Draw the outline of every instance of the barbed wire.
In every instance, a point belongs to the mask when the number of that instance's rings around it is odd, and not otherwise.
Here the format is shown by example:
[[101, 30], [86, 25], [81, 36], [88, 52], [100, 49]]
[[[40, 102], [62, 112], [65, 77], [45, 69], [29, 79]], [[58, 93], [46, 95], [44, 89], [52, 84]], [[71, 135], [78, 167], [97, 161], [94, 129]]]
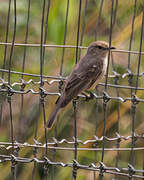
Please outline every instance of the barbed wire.
[[[20, 163], [28, 163], [35, 162], [37, 163], [47, 165], [45, 166], [52, 165], [64, 167], [72, 167], [78, 170], [81, 169], [94, 171], [98, 171], [98, 172], [102, 171], [102, 175], [104, 173], [108, 173], [110, 174], [123, 176], [137, 178], [144, 178], [144, 176], [142, 176], [135, 173], [143, 173], [144, 171], [144, 170], [139, 170], [135, 169], [132, 165], [128, 164], [128, 168], [123, 168], [107, 167], [104, 163], [100, 162], [98, 163], [101, 165], [97, 166], [93, 163], [89, 164], [88, 166], [86, 165], [82, 165], [75, 160], [73, 160], [73, 163], [72, 163], [54, 162], [50, 160], [46, 157], [44, 157], [44, 160], [42, 160], [35, 158], [25, 158], [17, 157], [13, 155], [9, 156], [4, 155], [0, 155], [0, 157], [4, 158], [0, 162], [10, 161], [14, 164], [15, 162], [15, 164], [19, 162]], [[128, 173], [121, 172], [124, 171]]]
[[[26, 94], [30, 93], [35, 94], [41, 94], [41, 93], [46, 96], [47, 95], [52, 95], [61, 96], [61, 94], [57, 92], [49, 92], [45, 89], [43, 87], [39, 87], [39, 90], [37, 91], [31, 88], [26, 90], [23, 89], [27, 87], [26, 86], [30, 84], [39, 85], [41, 84], [41, 81], [35, 81], [32, 79], [28, 80], [30, 81], [23, 81], [25, 80], [21, 79], [22, 82], [15, 82], [11, 84], [10, 84], [2, 79], [0, 77], [0, 81], [1, 79], [2, 83], [0, 83], [0, 92], [6, 92], [10, 94], [8, 95], [19, 94]], [[118, 100], [124, 103], [128, 101], [132, 101], [136, 103], [143, 102], [144, 102], [144, 99], [139, 98], [135, 95], [134, 94], [130, 97], [126, 97], [126, 98], [111, 96], [105, 91], [104, 90], [103, 95], [100, 96], [95, 93], [91, 92], [91, 94], [89, 95], [81, 94], [77, 97], [86, 98], [86, 100], [94, 99], [102, 99], [107, 101], [112, 100]], [[115, 88], [135, 89], [137, 88], [135, 87], [130, 86], [115, 85], [111, 84], [107, 84], [107, 86]], [[60, 82], [60, 80], [50, 80], [52, 81], [43, 80], [43, 86], [46, 82], [46, 84], [51, 85], [51, 84], [56, 82]], [[140, 88], [140, 87], [136, 89], [139, 90], [144, 90], [144, 88]], [[104, 83], [103, 83], [98, 84], [103, 86], [106, 84]], [[15, 87], [19, 87], [18, 86], [20, 87], [19, 90], [16, 90]], [[64, 79], [63, 77], [62, 79]]]
[[[103, 136], [99, 138], [98, 137], [94, 135], [94, 138], [92, 139], [87, 140], [83, 141], [79, 139], [77, 139], [77, 144], [80, 145], [94, 144], [94, 145], [99, 143], [103, 141], [104, 139], [109, 142], [119, 141], [120, 142], [124, 141], [128, 141], [133, 138], [131, 137], [133, 136], [121, 136], [120, 134], [116, 133], [116, 137], [112, 137], [112, 138], [105, 136], [105, 137]], [[49, 149], [66, 150], [74, 150], [74, 148], [68, 147], [58, 147], [54, 145], [66, 145], [64, 144], [74, 145], [75, 141], [75, 137], [73, 137], [73, 141], [69, 141], [66, 139], [58, 140], [54, 137], [51, 139], [54, 141], [47, 143], [48, 147], [47, 148]], [[25, 147], [26, 147], [45, 148], [46, 146], [46, 144], [43, 144], [34, 139], [34, 144], [30, 144], [26, 142], [24, 143], [20, 143], [16, 141], [13, 144], [15, 149], [19, 149]], [[0, 142], [0, 148], [6, 148], [4, 149], [8, 150], [12, 148], [12, 143], [8, 142]], [[132, 148], [105, 148], [105, 151], [127, 151], [131, 149]], [[80, 147], [82, 148], [78, 148], [78, 151], [84, 150], [91, 151], [100, 151], [103, 149], [101, 148], [86, 148]], [[141, 135], [135, 134], [134, 137], [136, 140], [139, 139], [144, 139], [144, 134]], [[138, 147], [133, 149], [136, 151], [139, 150], [144, 150], [144, 147]], [[49, 146], [52, 145], [54, 146]]]

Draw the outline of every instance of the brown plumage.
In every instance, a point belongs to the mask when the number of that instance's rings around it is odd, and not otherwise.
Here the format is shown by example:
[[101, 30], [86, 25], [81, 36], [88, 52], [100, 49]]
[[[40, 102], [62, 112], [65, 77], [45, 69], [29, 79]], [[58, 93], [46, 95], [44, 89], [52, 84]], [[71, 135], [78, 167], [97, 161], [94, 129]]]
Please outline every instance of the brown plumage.
[[[64, 88], [58, 101], [47, 122], [47, 127], [49, 128], [51, 127], [56, 116], [56, 115], [60, 109], [61, 108], [65, 107], [73, 98], [77, 97], [77, 95], [81, 92], [90, 88], [93, 84], [97, 84], [102, 78], [104, 75], [106, 71], [107, 65], [107, 59], [109, 48], [109, 44], [103, 41], [97, 41], [92, 43], [91, 43], [88, 48], [86, 55], [80, 59], [80, 61], [74, 67], [72, 71], [68, 77], [65, 83]], [[112, 46], [111, 49], [114, 49]]]

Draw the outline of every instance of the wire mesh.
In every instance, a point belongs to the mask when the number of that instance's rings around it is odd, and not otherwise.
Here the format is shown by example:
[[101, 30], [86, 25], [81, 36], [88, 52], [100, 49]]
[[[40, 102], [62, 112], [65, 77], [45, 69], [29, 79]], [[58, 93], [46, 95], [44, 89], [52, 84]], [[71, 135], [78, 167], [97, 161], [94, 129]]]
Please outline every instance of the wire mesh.
[[[24, 179], [38, 179], [38, 170], [43, 169], [39, 173], [39, 179], [57, 179], [58, 172], [63, 169], [62, 173], [67, 175], [66, 166], [70, 168], [71, 179], [79, 179], [81, 170], [94, 173], [90, 177], [85, 175], [89, 179], [118, 179], [122, 178], [131, 179], [144, 179], [144, 159], [142, 155], [144, 148], [143, 142], [144, 138], [143, 132], [137, 130], [138, 124], [143, 122], [138, 120], [137, 111], [144, 102], [143, 94], [144, 88], [142, 84], [144, 73], [142, 60], [144, 55], [143, 46], [144, 16], [144, 3], [139, 0], [130, 1], [133, 12], [128, 16], [131, 18], [130, 28], [130, 34], [127, 41], [129, 50], [118, 48], [109, 52], [107, 69], [104, 82], [100, 82], [95, 89], [89, 95], [79, 94], [77, 99], [73, 99], [73, 116], [68, 118], [71, 122], [71, 126], [65, 126], [71, 133], [67, 134], [63, 133], [65, 129], [64, 124], [60, 125], [65, 118], [61, 113], [57, 117], [55, 126], [50, 131], [46, 127], [46, 122], [50, 105], [46, 105], [50, 100], [50, 98], [61, 95], [63, 84], [66, 79], [65, 72], [65, 63], [68, 64], [66, 60], [69, 56], [67, 50], [75, 56], [75, 64], [78, 62], [83, 52], [87, 47], [84, 43], [87, 25], [87, 18], [90, 13], [90, 8], [97, 8], [95, 27], [90, 38], [94, 40], [99, 40], [103, 15], [107, 16], [108, 26], [108, 33], [106, 34], [110, 47], [112, 46], [115, 27], [117, 24], [117, 18], [121, 2], [117, 0], [109, 0], [108, 3], [104, 0], [98, 1], [89, 0], [70, 1], [69, 0], [63, 1], [62, 6], [64, 13], [63, 25], [64, 29], [62, 43], [52, 44], [50, 38], [49, 24], [52, 23], [51, 14], [57, 10], [55, 7], [56, 1], [45, 0], [37, 2], [40, 7], [38, 14], [41, 18], [40, 20], [41, 24], [36, 24], [39, 32], [37, 41], [29, 40], [31, 29], [32, 20], [34, 20], [33, 13], [33, 7], [37, 5], [30, 0], [26, 1], [26, 11], [25, 30], [19, 29], [19, 15], [17, 10], [19, 5], [19, 1], [13, 0], [7, 2], [7, 17], [5, 31], [5, 39], [1, 40], [0, 45], [3, 51], [3, 63], [1, 60], [0, 95], [1, 99], [0, 116], [1, 131], [6, 125], [5, 131], [8, 127], [8, 140], [0, 139], [0, 163], [5, 167], [11, 167], [7, 178], [14, 179], [20, 179], [23, 174], [27, 170], [26, 166], [30, 165], [31, 175]], [[78, 114], [82, 111], [82, 104], [88, 104], [92, 102], [94, 110], [88, 118], [94, 118], [94, 132], [89, 139], [87, 134], [80, 136], [80, 130], [81, 121]], [[72, 44], [67, 44], [69, 30], [69, 20], [71, 13], [71, 7], [75, 5], [78, 9], [75, 9], [76, 27], [72, 30], [76, 37]], [[52, 50], [58, 49], [58, 57], [59, 61], [57, 70], [58, 74], [50, 75], [46, 72], [49, 67], [51, 74], [52, 63], [46, 61]], [[139, 50], [133, 50], [132, 47], [134, 40], [136, 21], [137, 16], [141, 19], [138, 32], [139, 36], [138, 44]], [[115, 66], [115, 59], [122, 54], [126, 55], [123, 57], [127, 63], [120, 73]], [[29, 65], [27, 63], [32, 53], [36, 53], [36, 59], [37, 69], [34, 71], [28, 66], [33, 66], [33, 62]], [[21, 68], [15, 54], [17, 48], [24, 53], [17, 57], [22, 59]], [[110, 116], [110, 109], [115, 101], [116, 113], [112, 113], [114, 117]], [[16, 36], [21, 31], [24, 41], [18, 42]], [[132, 56], [138, 57], [135, 68], [133, 68]], [[121, 120], [129, 108], [129, 113], [128, 120], [124, 116], [126, 122]], [[27, 99], [33, 103], [28, 107], [24, 104]], [[51, 92], [49, 89], [56, 84], [58, 87]], [[115, 131], [108, 134], [108, 126], [111, 130], [112, 126]], [[121, 126], [126, 126], [126, 133], [122, 130]], [[9, 120], [9, 127], [5, 121], [4, 120]], [[36, 51], [28, 50], [35, 47]], [[28, 120], [25, 118], [28, 111]], [[37, 51], [39, 51], [39, 59], [37, 56]], [[121, 41], [121, 35], [117, 38]], [[55, 51], [53, 51], [54, 57], [56, 57]], [[129, 162], [123, 161], [129, 158]], [[84, 151], [85, 153], [83, 158], [81, 158]], [[15, 106], [17, 100], [19, 105]], [[59, 128], [63, 131], [61, 135]], [[111, 155], [110, 164], [108, 161]], [[105, 11], [107, 7], [110, 11]], [[53, 27], [57, 28], [56, 23]], [[2, 175], [6, 172], [1, 171]], [[72, 151], [73, 155], [69, 156]], [[53, 34], [57, 31], [53, 30]], [[13, 68], [18, 65], [18, 68]], [[61, 152], [64, 156], [60, 155]], [[127, 3], [123, 1], [123, 4]]]

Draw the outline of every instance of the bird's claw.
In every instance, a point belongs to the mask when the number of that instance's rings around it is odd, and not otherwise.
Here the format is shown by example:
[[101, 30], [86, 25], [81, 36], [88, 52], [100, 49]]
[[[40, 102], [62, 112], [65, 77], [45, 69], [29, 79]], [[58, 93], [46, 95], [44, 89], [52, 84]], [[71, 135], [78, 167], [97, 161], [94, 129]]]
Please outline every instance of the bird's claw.
[[94, 98], [94, 96], [92, 92], [88, 92], [88, 94], [83, 93], [83, 94], [85, 97], [85, 101], [88, 101]]
[[60, 98], [60, 96], [59, 96], [56, 101], [55, 104], [57, 104]]

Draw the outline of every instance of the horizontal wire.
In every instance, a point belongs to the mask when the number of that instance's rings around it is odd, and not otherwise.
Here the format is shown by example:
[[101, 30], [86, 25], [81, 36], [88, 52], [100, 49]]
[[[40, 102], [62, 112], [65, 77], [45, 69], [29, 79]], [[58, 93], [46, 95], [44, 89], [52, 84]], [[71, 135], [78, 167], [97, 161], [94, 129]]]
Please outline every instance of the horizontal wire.
[[[7, 150], [11, 149], [12, 148], [16, 149], [19, 148], [29, 147], [38, 148], [44, 148], [44, 149], [46, 148], [46, 144], [42, 145], [28, 144], [29, 143], [19, 144], [21, 143], [17, 144], [17, 143], [12, 146], [12, 143], [10, 146], [6, 147], [5, 147], [5, 143], [3, 143], [1, 142], [0, 144], [2, 144], [4, 145], [0, 145], [0, 148], [5, 148]], [[75, 149], [76, 148], [68, 147], [61, 147], [47, 146], [47, 149], [58, 150], [74, 151]], [[131, 151], [131, 148], [104, 148], [104, 151]], [[78, 151], [102, 151], [102, 148], [77, 148]], [[136, 147], [138, 148], [133, 148], [134, 151], [143, 151], [144, 149], [144, 147]], [[8, 143], [6, 144], [11, 144], [9, 143]]]
[[[49, 85], [50, 85], [56, 82], [60, 82], [62, 79], [62, 81], [66, 80], [66, 77], [62, 77], [54, 76], [43, 75], [43, 78], [53, 79], [50, 81], [49, 81], [45, 79], [43, 79], [43, 83], [45, 83]], [[38, 81], [33, 81], [35, 80], [31, 79], [27, 81], [23, 81], [25, 80], [21, 79], [21, 82], [15, 82], [10, 85], [10, 87], [19, 86], [17, 85], [22, 86], [24, 85], [25, 86], [29, 84], [39, 85], [42, 82]], [[114, 88], [118, 88], [131, 89], [136, 89], [136, 87], [132, 86], [121, 85], [117, 84], [109, 84], [108, 82], [107, 86]], [[24, 75], [36, 77], [40, 77], [40, 75], [35, 74], [23, 73], [15, 71], [11, 71], [11, 73], [17, 74], [21, 75], [22, 74]], [[3, 85], [7, 85], [8, 87], [8, 82], [1, 78], [0, 79], [1, 83], [0, 84], [1, 87], [3, 87]], [[28, 93], [27, 91], [32, 91], [30, 92], [34, 93], [38, 94], [32, 90], [33, 89], [27, 90], [25, 93], [24, 91], [22, 92], [15, 91], [13, 88], [12, 90], [13, 92], [18, 93], [24, 93], [22, 94]], [[137, 90], [144, 90], [144, 87], [138, 87]], [[8, 72], [8, 70], [0, 69], [1, 72]], [[100, 83], [97, 85], [104, 86], [105, 86], [105, 83]], [[108, 77], [113, 78], [117, 76], [111, 75]], [[2, 92], [6, 92], [8, 90], [1, 89]], [[124, 79], [126, 76], [122, 75]], [[144, 76], [144, 73], [142, 73], [140, 74], [141, 77], [141, 74], [143, 74]]]
[[[116, 133], [116, 137], [111, 138], [109, 137], [103, 136], [99, 138], [98, 137], [94, 135], [94, 137], [95, 138], [84, 141], [77, 139], [78, 146], [79, 145], [85, 145], [91, 143], [95, 144], [96, 143], [101, 142], [105, 139], [106, 141], [110, 141], [110, 142], [119, 140], [117, 141], [121, 142], [122, 141], [127, 141], [133, 137], [131, 136], [121, 136], [120, 134]], [[66, 150], [74, 150], [74, 148], [68, 147], [58, 147], [54, 145], [57, 145], [68, 144], [72, 145], [76, 142], [74, 140], [72, 141], [68, 141], [67, 139], [57, 140], [54, 136], [53, 138], [53, 142], [48, 142], [47, 145], [49, 149]], [[26, 142], [24, 143], [14, 142], [13, 144], [15, 147], [16, 148], [30, 147], [41, 148], [45, 148], [46, 146], [46, 144], [43, 144], [34, 139], [34, 144], [30, 144]], [[130, 148], [105, 148], [105, 151], [129, 151], [132, 149]], [[12, 143], [10, 142], [0, 142], [0, 147], [9, 150], [12, 146]], [[101, 148], [78, 148], [79, 151], [87, 150], [88, 151], [100, 151], [103, 149]], [[134, 136], [135, 139], [144, 139], [144, 135], [140, 135], [136, 134]], [[144, 147], [136, 147], [138, 148], [132, 148], [135, 150], [133, 151], [144, 150]], [[72, 138], [75, 139], [75, 137]]]
[[[74, 45], [62, 45], [48, 44], [42, 44], [42, 47], [47, 47], [52, 48], [50, 47], [57, 48], [74, 48], [78, 47]], [[20, 43], [15, 43], [14, 46], [20, 46], [35, 47], [41, 47], [41, 44], [37, 44], [39, 43], [35, 44], [32, 44], [28, 43], [30, 44]], [[13, 44], [11, 43], [0, 42], [0, 45], [5, 45], [10, 46]], [[83, 49], [87, 49], [87, 47], [83, 46], [77, 46], [79, 47], [77, 48]]]
[[[38, 74], [28, 73], [23, 73], [25, 72], [12, 71], [11, 69], [10, 73], [15, 74], [29, 76], [36, 77], [40, 77], [42, 76]], [[61, 80], [65, 80], [66, 78], [59, 76], [60, 77], [56, 76], [42, 75], [43, 78], [58, 79]], [[8, 73], [8, 70], [4, 69], [0, 69], [0, 72], [4, 72]]]
[[124, 168], [110, 167], [106, 166], [103, 162], [99, 162], [99, 164], [101, 165], [97, 166], [93, 163], [92, 163], [88, 165], [83, 165], [79, 163], [75, 160], [73, 160], [73, 163], [69, 163], [57, 162], [52, 161], [46, 157], [44, 157], [44, 160], [38, 159], [36, 157], [34, 158], [25, 158], [19, 157], [12, 155], [11, 156], [7, 155], [0, 155], [0, 158], [3, 158], [0, 161], [0, 163], [2, 163], [7, 161], [11, 161], [17, 163], [15, 162], [24, 163], [29, 163], [34, 162], [42, 164], [52, 165], [64, 167], [74, 167], [78, 169], [81, 169], [95, 171], [101, 172], [102, 169], [103, 174], [107, 173], [112, 174], [123, 176], [129, 177], [142, 178], [140, 179], [144, 178], [144, 176], [142, 176], [135, 173], [143, 173], [144, 171], [144, 170], [135, 169], [131, 164], [128, 164], [128, 168]]
[[[68, 45], [63, 45], [49, 44], [42, 44], [42, 47], [55, 48], [77, 48], [77, 47], [81, 49], [86, 49], [89, 47], [83, 46]], [[14, 46], [19, 46], [34, 47], [41, 47], [41, 44], [35, 43], [37, 44], [32, 44], [28, 43], [30, 44], [20, 43], [14, 43]], [[127, 53], [135, 54], [139, 54], [139, 51], [133, 51], [118, 49], [114, 49], [110, 51], [112, 52]], [[3, 45], [12, 46], [12, 43], [8, 42], [9, 43], [1, 42], [0, 41], [0, 45]], [[144, 55], [144, 52], [141, 52], [142, 55]]]
[[[111, 78], [121, 78], [123, 79], [130, 76], [137, 76], [137, 74], [133, 74], [132, 72], [128, 73], [121, 74], [114, 72], [114, 74], [109, 74], [108, 77]], [[30, 73], [27, 73], [16, 71], [11, 70], [10, 73], [15, 74], [28, 76], [37, 77], [42, 77], [38, 74]], [[44, 78], [57, 79], [61, 80], [65, 80], [66, 78], [67, 77], [57, 76], [43, 75], [41, 76]], [[5, 69], [1, 69], [0, 67], [0, 72], [4, 72], [9, 73], [9, 70]], [[142, 72], [139, 74], [139, 78], [140, 77], [144, 76], [144, 72]]]
[[[85, 98], [87, 102], [87, 98], [88, 100], [93, 99], [104, 99], [108, 101], [110, 100], [114, 100], [121, 101], [122, 103], [126, 103], [124, 102], [135, 100], [135, 102], [144, 102], [144, 99], [142, 99], [136, 98], [136, 99], [129, 97], [125, 98], [119, 97], [116, 96], [116, 97], [109, 96], [109, 95], [105, 97], [106, 96], [98, 96], [98, 95], [94, 93], [90, 93], [93, 95], [93, 98], [89, 97], [91, 96], [87, 96], [82, 94], [78, 95], [78, 97]], [[32, 89], [24, 90], [25, 91], [21, 90], [16, 90], [10, 87], [7, 88], [9, 89], [0, 89], [0, 92], [11, 93], [11, 97], [14, 94], [26, 94], [30, 93], [35, 94], [41, 94], [41, 91], [36, 91]], [[48, 95], [57, 96], [61, 96], [61, 94], [59, 93], [55, 93], [49, 92], [45, 90], [42, 88], [41, 88], [43, 95], [47, 96]]]
[[[46, 96], [48, 95], [52, 95], [61, 96], [61, 94], [56, 92], [49, 92], [43, 88], [42, 87], [37, 91], [31, 88], [31, 89], [24, 90], [24, 89], [17, 90], [13, 88], [14, 86], [19, 85], [22, 87], [23, 86], [25, 87], [28, 83], [27, 81], [27, 84], [23, 82], [24, 83], [14, 83], [11, 85], [8, 84], [8, 82], [4, 82], [0, 83], [0, 92], [10, 93], [12, 97], [13, 94], [26, 94], [30, 93], [35, 94], [39, 94], [44, 93], [42, 94]], [[136, 103], [140, 102], [144, 102], [144, 99], [139, 99], [141, 98], [136, 97], [136, 95], [132, 97], [128, 97], [124, 98], [116, 96], [111, 96], [107, 94], [109, 93], [103, 92], [103, 95], [100, 96], [95, 93], [92, 93], [91, 91], [91, 95], [89, 95], [79, 94], [78, 97], [85, 98], [85, 100], [90, 100], [95, 98], [96, 99], [103, 99], [107, 101], [111, 100], [115, 100], [120, 101], [123, 103], [125, 103], [127, 101], [134, 101]], [[30, 80], [29, 83], [37, 84], [41, 83], [40, 82], [36, 82], [34, 83], [33, 80]], [[49, 84], [55, 81], [51, 81], [50, 83], [46, 82]], [[43, 82], [45, 82], [44, 80]]]
[[[136, 87], [132, 86], [121, 85], [113, 84], [107, 84], [107, 86], [115, 88], [119, 88], [130, 89], [136, 89]], [[144, 90], [144, 87], [138, 87], [137, 90]], [[100, 83], [97, 85], [103, 86], [106, 84], [104, 83]]]

